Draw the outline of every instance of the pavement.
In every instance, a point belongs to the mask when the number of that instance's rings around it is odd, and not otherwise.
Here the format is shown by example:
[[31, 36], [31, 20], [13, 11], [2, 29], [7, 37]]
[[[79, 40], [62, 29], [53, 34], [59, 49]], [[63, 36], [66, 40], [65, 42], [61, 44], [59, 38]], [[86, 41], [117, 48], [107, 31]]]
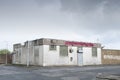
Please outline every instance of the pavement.
[[[20, 66], [6, 65], [8, 66], [4, 65], [0, 65], [0, 80], [101, 80], [100, 78], [98, 79], [98, 77], [99, 75], [103, 77], [104, 73], [106, 75], [118, 75], [116, 76], [120, 75], [120, 65], [110, 66], [109, 65], [105, 66], [84, 66], [80, 67], [74, 66], [58, 67], [39, 67], [31, 66], [33, 67]], [[106, 79], [104, 80], [108, 80], [110, 79]]]

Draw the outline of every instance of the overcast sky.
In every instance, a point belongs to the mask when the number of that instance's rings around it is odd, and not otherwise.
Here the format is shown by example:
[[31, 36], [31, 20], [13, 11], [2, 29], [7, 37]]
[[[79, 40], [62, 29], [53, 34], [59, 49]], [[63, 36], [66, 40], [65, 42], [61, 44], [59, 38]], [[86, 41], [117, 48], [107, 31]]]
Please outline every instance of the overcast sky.
[[12, 50], [12, 44], [25, 42], [27, 40], [32, 40], [42, 38], [51, 38], [69, 40], [79, 41], [96, 42], [100, 42], [105, 48], [109, 48], [120, 49], [120, 43], [119, 39], [120, 31], [120, 0], [0, 0], [0, 38], [1, 36], [0, 43], [0, 49], [6, 48], [8, 46], [9, 49]]

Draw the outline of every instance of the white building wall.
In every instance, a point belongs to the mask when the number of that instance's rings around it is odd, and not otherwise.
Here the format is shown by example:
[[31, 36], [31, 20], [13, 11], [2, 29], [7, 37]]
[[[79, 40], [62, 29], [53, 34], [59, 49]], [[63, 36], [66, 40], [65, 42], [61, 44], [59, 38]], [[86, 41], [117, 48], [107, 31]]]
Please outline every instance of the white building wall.
[[34, 46], [34, 65], [39, 65], [39, 55], [40, 57], [39, 52], [39, 46]]
[[101, 48], [98, 48], [97, 51], [97, 57], [93, 57], [92, 54], [92, 47], [84, 47], [83, 50], [83, 65], [94, 65], [101, 64]]
[[[29, 50], [29, 64], [32, 65], [41, 65], [42, 67], [43, 63], [43, 46], [32, 46], [34, 47], [30, 47]], [[27, 65], [28, 52], [28, 48], [27, 47], [24, 47], [17, 49], [17, 53], [13, 55], [13, 56], [12, 59], [13, 57], [12, 62], [14, 64], [20, 64]], [[21, 52], [21, 55], [18, 54]], [[21, 51], [20, 52], [20, 50], [21, 50]], [[35, 55], [36, 55], [36, 56], [35, 57]]]
[[34, 49], [34, 46], [30, 46], [29, 51], [29, 61], [30, 65], [34, 65], [34, 51], [33, 53]]
[[21, 64], [25, 64], [23, 65], [27, 64], [27, 55], [28, 51], [26, 47], [22, 47], [21, 56]]
[[97, 64], [102, 64], [102, 53], [101, 48], [96, 49], [98, 50], [98, 55], [97, 60]]
[[[59, 59], [58, 65], [77, 65], [77, 55], [76, 50], [77, 52], [77, 47], [69, 46], [68, 45], [68, 56], [64, 57], [63, 56], [59, 56], [58, 55]], [[71, 54], [69, 51], [71, 49], [73, 49], [73, 52]], [[71, 61], [70, 59], [72, 56], [73, 60]], [[59, 55], [60, 53], [60, 49], [58, 53]], [[58, 47], [60, 48], [59, 45]]]
[[16, 61], [15, 57], [16, 59], [16, 54], [13, 54], [12, 57], [12, 62], [14, 65]]
[[[30, 58], [29, 56], [30, 61], [30, 65], [34, 65], [47, 66], [58, 66], [62, 65], [60, 66], [65, 65], [76, 65], [78, 64], [77, 59], [78, 61], [77, 57], [78, 59], [77, 54], [78, 54], [77, 51], [77, 47], [72, 46], [68, 46], [68, 56], [60, 56], [60, 46], [57, 46], [57, 50], [49, 50], [49, 45], [43, 45], [39, 46], [35, 46], [30, 48]], [[83, 47], [83, 65], [94, 65], [101, 64], [101, 48], [97, 48], [97, 57], [93, 57], [92, 54], [92, 47]], [[27, 63], [27, 57], [28, 49], [26, 47], [22, 47], [21, 50], [21, 57], [16, 54], [13, 55], [13, 64], [22, 64], [26, 65]], [[70, 54], [69, 49], [71, 49], [72, 48], [73, 50], [72, 54], [71, 52]], [[70, 59], [72, 56], [73, 60], [71, 61]], [[35, 58], [35, 55], [39, 55], [37, 56]]]
[[[59, 62], [59, 46], [57, 46], [57, 50], [49, 50], [49, 45], [43, 45], [44, 49], [43, 47], [43, 53], [44, 51], [43, 55], [44, 53], [43, 58], [43, 66], [56, 65], [60, 65], [58, 64]], [[64, 60], [63, 59], [63, 61], [64, 61]]]
[[[68, 49], [69, 63], [69, 65], [77, 65], [77, 47], [71, 46], [69, 46]], [[69, 51], [71, 48], [73, 51], [71, 54]], [[73, 60], [71, 61], [70, 59], [72, 56]]]
[[20, 64], [21, 62], [21, 48], [17, 48], [19, 49], [16, 49], [16, 55], [15, 53], [12, 57], [12, 63], [15, 64]]
[[[60, 49], [58, 45], [57, 48], [57, 50], [49, 50], [49, 45], [44, 45], [44, 48], [43, 53], [44, 51], [43, 58], [43, 66], [50, 66], [59, 65], [57, 66], [62, 65], [77, 65], [78, 64], [77, 59], [77, 53], [78, 55], [77, 51], [77, 47], [69, 46], [68, 49], [68, 56], [64, 57], [59, 55], [60, 54], [60, 50], [58, 49]], [[94, 65], [101, 64], [101, 48], [98, 48], [97, 50], [98, 54], [97, 52], [97, 57], [93, 57], [92, 54], [92, 47], [83, 47], [83, 65]], [[70, 54], [69, 49], [71, 49], [72, 47], [73, 51], [72, 54], [71, 52]], [[70, 57], [73, 57], [73, 61], [70, 61]]]
[[39, 65], [42, 66], [43, 66], [43, 45], [39, 46]]
[[[57, 66], [62, 65], [77, 65], [77, 52], [76, 54], [77, 50], [77, 47], [72, 47], [73, 50], [73, 53], [69, 53], [69, 50], [71, 47], [68, 47], [68, 56], [60, 56], [60, 46], [57, 46], [57, 50], [49, 50], [49, 45], [44, 45], [44, 50], [43, 48], [44, 52], [43, 50], [44, 53], [43, 62], [44, 63], [43, 66], [50, 66], [59, 65]], [[70, 61], [70, 57], [73, 57], [73, 61]]]

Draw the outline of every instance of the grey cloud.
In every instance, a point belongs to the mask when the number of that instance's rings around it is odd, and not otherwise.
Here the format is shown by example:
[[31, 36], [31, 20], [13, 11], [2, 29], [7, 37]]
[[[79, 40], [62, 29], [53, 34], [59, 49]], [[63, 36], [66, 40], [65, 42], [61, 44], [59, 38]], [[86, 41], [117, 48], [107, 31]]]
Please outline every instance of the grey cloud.
[[97, 5], [104, 1], [105, 0], [61, 0], [61, 3], [63, 8], [61, 9], [66, 10], [73, 12], [77, 12], [78, 13], [79, 12], [84, 13], [88, 12], [92, 10], [93, 11], [96, 7]]
[[[69, 16], [67, 16], [67, 14], [62, 13], [54, 7], [56, 7], [56, 5], [52, 5], [52, 7], [47, 5], [45, 7], [47, 8], [42, 7], [42, 9], [38, 7], [34, 7], [34, 9], [28, 8], [27, 9], [27, 10], [21, 7], [21, 9], [12, 8], [12, 10], [14, 11], [9, 11], [10, 8], [11, 10], [11, 7], [8, 7], [8, 9], [4, 10], [3, 11], [1, 14], [3, 13], [3, 16], [0, 15], [1, 19], [0, 18], [1, 24], [0, 22], [1, 27], [4, 27], [1, 30], [3, 33], [4, 34], [8, 32], [10, 33], [23, 34], [24, 34], [41, 33], [42, 31], [49, 34], [50, 33], [52, 32], [57, 33], [55, 32], [56, 30], [63, 31], [62, 29], [65, 29], [65, 26], [71, 26], [73, 25], [69, 25], [71, 21], [70, 19], [69, 21]], [[6, 27], [6, 26], [8, 26], [7, 30]], [[7, 14], [6, 12], [7, 10]], [[6, 23], [7, 21], [7, 25]], [[52, 8], [49, 8], [50, 7]]]
[[34, 4], [34, 0], [0, 0], [0, 6], [10, 6], [8, 7], [13, 6], [17, 7], [20, 6], [22, 7], [23, 6], [33, 5]]
[[78, 26], [77, 28], [89, 29], [89, 30], [94, 32], [97, 33], [106, 32], [106, 30], [116, 30], [120, 29], [119, 24], [120, 26], [119, 20], [120, 22], [120, 16], [119, 18], [120, 10], [120, 0], [61, 0], [62, 6], [62, 10], [66, 12], [73, 13], [75, 17], [74, 19], [78, 20], [77, 21]]
[[119, 9], [120, 5], [120, 0], [107, 0], [107, 3], [105, 7], [106, 13], [109, 13], [107, 14], [112, 13], [120, 12], [120, 7]]
[[[93, 33], [95, 32], [96, 33], [106, 32], [106, 30], [118, 30], [119, 28], [120, 22], [119, 24], [120, 19], [119, 15], [120, 11], [119, 9], [120, 1], [118, 0], [1, 0], [0, 3], [4, 5], [5, 7], [5, 4], [9, 6], [7, 9], [2, 10], [0, 18], [1, 17], [3, 18], [2, 23], [3, 21], [5, 22], [4, 18], [8, 17], [8, 20], [12, 20], [9, 22], [13, 23], [14, 21], [18, 23], [15, 23], [22, 26], [23, 25], [29, 26], [30, 24], [32, 25], [41, 26], [41, 24], [45, 26], [56, 26], [60, 28], [61, 27], [69, 28], [75, 31], [78, 30], [87, 31], [89, 31]], [[9, 8], [10, 6], [8, 5], [13, 5], [16, 7], [13, 7]], [[14, 5], [19, 5], [19, 8], [17, 7]], [[39, 7], [35, 6], [36, 4], [40, 6]], [[7, 16], [2, 16], [5, 15]], [[112, 27], [114, 26], [115, 28]], [[24, 4], [24, 8], [23, 6]], [[80, 31], [76, 31], [78, 32]], [[46, 23], [48, 24], [45, 24]]]
[[48, 5], [56, 3], [56, 2], [60, 0], [35, 0], [36, 3], [40, 6], [48, 6]]
[[[120, 4], [120, 0], [61, 0], [62, 9], [68, 11], [74, 12], [79, 13], [77, 12], [82, 13], [88, 13], [93, 11], [99, 8], [100, 7], [104, 7], [104, 12], [108, 13], [106, 12], [110, 13], [109, 12], [111, 13], [120, 11], [120, 7], [119, 9]], [[103, 4], [105, 5], [100, 5]]]
[[[17, 40], [17, 38], [22, 40], [23, 41], [28, 39], [32, 39], [42, 37], [49, 37], [67, 39], [72, 39], [83, 40], [87, 41], [90, 40], [94, 40], [100, 37], [100, 40], [105, 43], [111, 43], [117, 41], [118, 43], [119, 39], [117, 37], [120, 33], [119, 34], [120, 27], [119, 29], [120, 22], [119, 24], [120, 19], [120, 15], [119, 17], [120, 11], [120, 0], [0, 0], [0, 12], [1, 10], [0, 17], [0, 24], [1, 30], [0, 28], [2, 34], [7, 34], [4, 36], [7, 36], [5, 39], [9, 39], [8, 36], [12, 35], [15, 35], [11, 38]], [[22, 39], [23, 35], [27, 38]], [[113, 34], [114, 32], [114, 36]]]

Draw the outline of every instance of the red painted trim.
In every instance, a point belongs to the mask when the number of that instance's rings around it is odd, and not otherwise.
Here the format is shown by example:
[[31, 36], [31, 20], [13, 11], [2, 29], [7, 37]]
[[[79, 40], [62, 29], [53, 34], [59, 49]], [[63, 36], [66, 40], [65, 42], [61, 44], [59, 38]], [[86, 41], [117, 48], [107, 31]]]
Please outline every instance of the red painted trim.
[[79, 46], [92, 47], [95, 45], [92, 43], [80, 42], [74, 42], [66, 41], [65, 44], [66, 45]]

